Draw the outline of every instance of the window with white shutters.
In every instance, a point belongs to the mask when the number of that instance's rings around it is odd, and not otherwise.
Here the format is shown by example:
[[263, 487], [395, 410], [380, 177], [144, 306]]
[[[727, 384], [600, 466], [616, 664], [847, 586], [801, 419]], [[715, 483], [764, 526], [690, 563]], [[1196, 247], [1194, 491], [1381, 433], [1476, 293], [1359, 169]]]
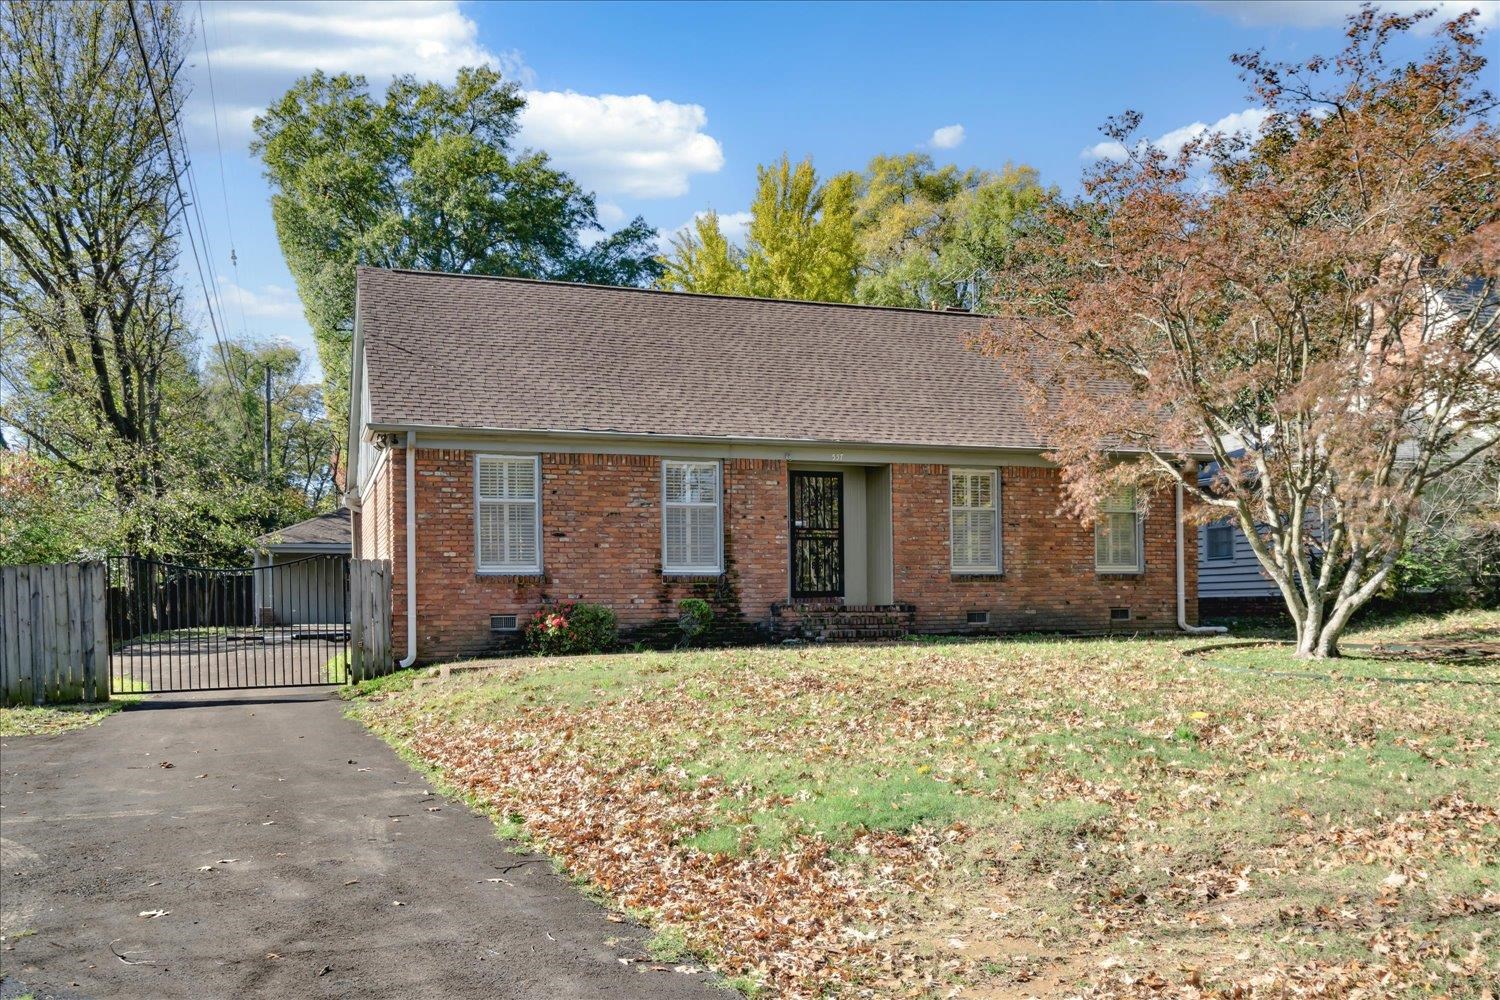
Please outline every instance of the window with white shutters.
[[663, 571], [668, 574], [695, 575], [716, 575], [722, 572], [722, 497], [719, 462], [663, 461]]
[[952, 469], [950, 475], [950, 531], [951, 565], [953, 572], [971, 574], [992, 574], [1000, 572], [1000, 538], [998, 474], [996, 470]]
[[533, 574], [541, 572], [539, 516], [539, 471], [537, 458], [533, 456], [505, 456], [481, 454], [477, 456], [475, 474], [477, 567], [480, 572], [495, 573]]
[[1095, 528], [1096, 554], [1096, 569], [1101, 572], [1134, 573], [1143, 571], [1140, 517], [1137, 508], [1135, 491], [1129, 488], [1107, 499], [1101, 509]]

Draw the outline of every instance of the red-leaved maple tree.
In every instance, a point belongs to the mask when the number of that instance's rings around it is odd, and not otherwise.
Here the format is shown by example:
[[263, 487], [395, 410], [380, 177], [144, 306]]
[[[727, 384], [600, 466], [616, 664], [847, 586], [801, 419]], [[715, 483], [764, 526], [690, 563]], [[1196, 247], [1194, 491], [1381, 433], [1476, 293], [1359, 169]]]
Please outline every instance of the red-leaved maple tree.
[[[1021, 239], [993, 294], [994, 320], [979, 346], [1018, 376], [1064, 475], [1066, 506], [1086, 519], [1121, 488], [1180, 485], [1196, 501], [1194, 517], [1236, 522], [1295, 619], [1301, 657], [1334, 657], [1349, 617], [1383, 589], [1400, 556], [1419, 496], [1430, 486], [1500, 440], [1500, 331], [1495, 300], [1500, 240], [1500, 150], [1472, 13], [1438, 26], [1426, 55], [1408, 62], [1392, 56], [1433, 13], [1393, 16], [1367, 6], [1348, 20], [1347, 45], [1338, 56], [1285, 65], [1253, 53], [1233, 59], [1268, 115], [1257, 135], [1203, 134], [1174, 155], [1135, 138], [1140, 116], [1128, 112], [1106, 127], [1120, 154], [1089, 168], [1081, 197], [1048, 205]], [[1211, 455], [1218, 473], [1201, 484], [1195, 460]]]

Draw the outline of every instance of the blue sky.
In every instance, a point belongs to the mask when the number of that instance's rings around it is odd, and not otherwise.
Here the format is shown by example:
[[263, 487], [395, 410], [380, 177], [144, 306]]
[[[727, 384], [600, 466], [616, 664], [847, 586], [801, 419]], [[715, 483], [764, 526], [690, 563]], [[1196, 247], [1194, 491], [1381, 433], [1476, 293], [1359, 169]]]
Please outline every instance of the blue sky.
[[[1193, 126], [1253, 122], [1256, 110], [1229, 60], [1230, 53], [1263, 47], [1281, 59], [1337, 50], [1349, 1], [1310, 2], [906, 4], [638, 4], [458, 3], [436, 0], [288, 4], [228, 0], [204, 3], [191, 74], [188, 136], [222, 312], [230, 335], [289, 340], [311, 353], [311, 338], [277, 244], [266, 185], [247, 149], [251, 116], [313, 68], [364, 73], [378, 90], [397, 71], [450, 80], [457, 67], [488, 61], [520, 81], [530, 96], [520, 142], [547, 152], [596, 193], [607, 226], [637, 214], [667, 233], [710, 206], [733, 222], [752, 196], [756, 164], [782, 155], [812, 156], [821, 173], [860, 168], [873, 154], [925, 150], [940, 162], [996, 168], [1009, 161], [1035, 166], [1046, 183], [1074, 190], [1105, 118], [1129, 107], [1144, 112], [1147, 135], [1170, 138]], [[1483, 23], [1500, 23], [1500, 0], [1482, 0]], [[232, 234], [238, 265], [228, 262]]]

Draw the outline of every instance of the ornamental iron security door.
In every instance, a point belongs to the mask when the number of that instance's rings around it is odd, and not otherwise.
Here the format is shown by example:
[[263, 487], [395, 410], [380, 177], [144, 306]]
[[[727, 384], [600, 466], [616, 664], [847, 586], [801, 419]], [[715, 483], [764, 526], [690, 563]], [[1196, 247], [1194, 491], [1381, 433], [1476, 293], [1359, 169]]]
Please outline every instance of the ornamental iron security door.
[[793, 470], [790, 474], [791, 558], [791, 595], [793, 599], [842, 597], [845, 593], [844, 562], [843, 472]]

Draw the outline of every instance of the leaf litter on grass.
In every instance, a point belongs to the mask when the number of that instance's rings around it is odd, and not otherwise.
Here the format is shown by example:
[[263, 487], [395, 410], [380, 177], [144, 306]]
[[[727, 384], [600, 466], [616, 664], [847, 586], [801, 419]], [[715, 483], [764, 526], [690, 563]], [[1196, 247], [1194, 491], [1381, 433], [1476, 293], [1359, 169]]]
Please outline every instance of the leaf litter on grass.
[[577, 878], [654, 926], [677, 928], [686, 947], [724, 974], [777, 995], [1168, 996], [1478, 996], [1495, 975], [1496, 767], [1492, 745], [1500, 720], [1493, 689], [1311, 682], [1222, 675], [1180, 658], [1171, 643], [1020, 640], [928, 646], [703, 651], [502, 667], [481, 679], [384, 693], [357, 708], [368, 724], [491, 809]]

